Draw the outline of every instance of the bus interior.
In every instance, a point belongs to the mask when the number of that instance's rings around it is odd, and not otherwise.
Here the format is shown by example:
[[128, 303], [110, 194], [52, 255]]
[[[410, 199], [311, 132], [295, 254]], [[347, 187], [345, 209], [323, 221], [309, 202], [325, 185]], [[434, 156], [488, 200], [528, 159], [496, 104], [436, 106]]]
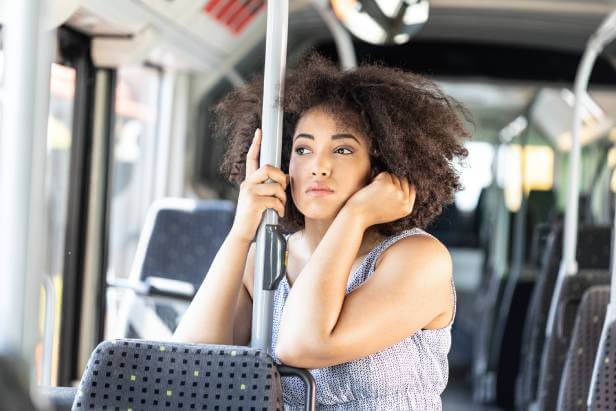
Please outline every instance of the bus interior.
[[[239, 189], [220, 177], [219, 168], [226, 145], [212, 133], [212, 106], [233, 89], [264, 73], [268, 9], [280, 2], [260, 0], [7, 0], [0, 2], [0, 194], [0, 283], [0, 409], [85, 409], [78, 400], [87, 396], [84, 386], [97, 380], [87, 374], [92, 355], [112, 342], [130, 341], [131, 348], [185, 355], [178, 346], [166, 345], [232, 224]], [[458, 170], [464, 188], [428, 228], [451, 252], [458, 298], [449, 359], [449, 383], [442, 395], [444, 411], [616, 409], [615, 382], [602, 379], [609, 361], [610, 295], [616, 184], [616, 46], [606, 43], [599, 48], [583, 92], [575, 90], [583, 59], [600, 26], [616, 8], [611, 0], [399, 0], [289, 0], [286, 66], [292, 68], [314, 50], [348, 70], [365, 61], [422, 73], [467, 107], [473, 116], [472, 139], [465, 143], [470, 155]], [[408, 33], [383, 35], [380, 20], [360, 20], [376, 7], [387, 20], [403, 5], [424, 14]], [[134, 409], [207, 409], [208, 400], [172, 399], [168, 388], [156, 404], [135, 401]], [[162, 342], [152, 347], [134, 341]]]

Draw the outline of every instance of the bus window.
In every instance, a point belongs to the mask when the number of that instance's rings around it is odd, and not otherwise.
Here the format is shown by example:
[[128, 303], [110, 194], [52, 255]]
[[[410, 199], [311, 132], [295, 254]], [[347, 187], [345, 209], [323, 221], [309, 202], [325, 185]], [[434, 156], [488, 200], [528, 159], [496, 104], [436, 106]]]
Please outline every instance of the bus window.
[[[527, 145], [522, 149], [520, 145], [514, 144], [509, 145], [502, 145], [497, 152], [497, 181], [499, 185], [504, 188], [506, 205], [509, 210], [514, 212], [518, 211], [521, 205], [523, 192], [527, 195], [532, 190], [549, 190], [553, 187], [554, 173], [554, 151], [549, 146]], [[522, 171], [522, 154], [524, 157], [524, 174]]]
[[[53, 329], [53, 338], [50, 382], [55, 385], [59, 350], [59, 341], [62, 286], [62, 273], [64, 262], [65, 238], [67, 219], [69, 180], [70, 156], [72, 136], [73, 109], [76, 74], [73, 68], [57, 64], [53, 64], [51, 68], [49, 110], [47, 136], [47, 148], [45, 193], [47, 216], [47, 251], [46, 268], [55, 289], [55, 310]], [[42, 341], [36, 347], [37, 365], [37, 379], [39, 383], [43, 383], [42, 363], [43, 345]], [[46, 294], [42, 293], [40, 323], [41, 335], [43, 335], [43, 326]]]
[[461, 181], [464, 189], [455, 194], [455, 202], [456, 206], [460, 211], [467, 212], [472, 212], [476, 208], [479, 198], [482, 189], [490, 185], [493, 179], [492, 172], [492, 165], [495, 154], [493, 144], [487, 142], [477, 141], [470, 141], [465, 144], [469, 154], [466, 160], [467, 165], [459, 169]]
[[[145, 67], [131, 67], [118, 70], [115, 106], [114, 138], [112, 152], [111, 200], [109, 242], [109, 256], [107, 277], [111, 280], [127, 278], [134, 255], [146, 212], [153, 199], [154, 194], [153, 185], [156, 168], [156, 143], [158, 98], [160, 85], [160, 74], [156, 69]], [[112, 289], [108, 289], [108, 300], [105, 333], [105, 338], [115, 337], [120, 330], [114, 330], [111, 325], [115, 322], [125, 290]]]

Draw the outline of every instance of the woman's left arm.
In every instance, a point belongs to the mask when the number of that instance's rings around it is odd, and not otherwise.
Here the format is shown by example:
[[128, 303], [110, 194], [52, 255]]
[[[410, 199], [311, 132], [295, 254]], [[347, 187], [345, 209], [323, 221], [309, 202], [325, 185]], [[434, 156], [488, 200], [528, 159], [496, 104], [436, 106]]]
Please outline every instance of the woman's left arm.
[[360, 247], [364, 232], [371, 224], [362, 219], [363, 213], [355, 213], [353, 208], [344, 207], [335, 219], [306, 265], [294, 283], [284, 308], [277, 343], [276, 354], [281, 361], [292, 366], [307, 368], [321, 368], [357, 359], [382, 350], [398, 342], [431, 323], [438, 317], [451, 312], [452, 301], [451, 284], [451, 260], [447, 249], [434, 238], [422, 235], [408, 237], [395, 243], [384, 252], [374, 272], [366, 282], [349, 294], [345, 295], [347, 283], [351, 267]]

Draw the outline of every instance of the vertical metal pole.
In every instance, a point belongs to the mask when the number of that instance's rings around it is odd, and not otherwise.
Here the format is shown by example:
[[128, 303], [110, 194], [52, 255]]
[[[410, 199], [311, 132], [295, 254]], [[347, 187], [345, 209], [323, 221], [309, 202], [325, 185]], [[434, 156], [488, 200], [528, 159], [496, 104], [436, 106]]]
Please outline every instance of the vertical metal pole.
[[5, 92], [2, 138], [2, 147], [0, 151], [0, 223], [0, 281], [0, 322], [3, 330], [0, 334], [0, 349], [5, 349], [20, 353], [32, 370], [33, 361], [34, 341], [30, 339], [34, 332], [29, 330], [39, 323], [28, 317], [34, 311], [28, 306], [34, 302], [26, 299], [31, 280], [28, 270], [28, 253], [30, 246], [30, 222], [33, 151], [35, 136], [34, 112], [37, 80], [36, 82], [40, 14], [41, 8], [40, 0], [22, 0], [9, 4], [9, 18], [4, 28], [6, 35], [4, 44], [6, 65]]
[[[51, 363], [55, 314], [56, 291], [52, 280], [48, 265], [48, 207], [46, 184], [47, 170], [47, 140], [49, 111], [51, 66], [54, 60], [56, 49], [56, 30], [42, 30], [39, 38], [36, 92], [36, 103], [34, 115], [35, 123], [32, 171], [30, 233], [29, 272], [33, 281], [28, 287], [26, 293], [26, 299], [34, 303], [30, 305], [32, 321], [38, 324], [39, 311], [38, 306], [40, 290], [39, 283], [45, 287], [45, 317], [43, 333], [42, 378], [37, 382], [44, 385], [51, 385]], [[38, 339], [38, 327], [32, 327], [30, 331], [35, 333], [31, 338]]]
[[563, 282], [566, 277], [577, 273], [577, 265], [576, 256], [578, 221], [579, 195], [579, 169], [581, 150], [580, 138], [582, 118], [582, 102], [596, 58], [601, 52], [606, 43], [613, 39], [616, 34], [616, 12], [612, 12], [603, 22], [599, 28], [589, 40], [580, 64], [577, 71], [574, 86], [575, 99], [574, 103], [572, 133], [572, 144], [570, 153], [567, 197], [563, 244], [563, 254], [548, 316], [546, 331], [546, 337], [550, 337], [556, 317]]
[[86, 226], [82, 296], [82, 302], [79, 323], [79, 347], [74, 356], [78, 369], [78, 375], [82, 374], [92, 351], [99, 342], [99, 315], [98, 311], [105, 308], [105, 303], [99, 300], [102, 284], [101, 277], [107, 277], [101, 269], [105, 251], [105, 219], [106, 213], [107, 173], [109, 150], [110, 123], [109, 119], [111, 114], [107, 111], [113, 107], [109, 100], [115, 98], [115, 90], [109, 88], [113, 83], [113, 74], [108, 70], [98, 69], [95, 75], [94, 90], [94, 104], [92, 124], [91, 156], [90, 160], [91, 172], [88, 178], [88, 184], [90, 188], [88, 195], [88, 214], [86, 220]]
[[314, 7], [330, 30], [335, 43], [342, 70], [349, 70], [357, 67], [357, 60], [351, 34], [340, 23], [329, 6], [328, 1], [326, 0], [313, 0], [312, 2]]
[[616, 206], [615, 208], [614, 219], [612, 229], [612, 248], [610, 270], [611, 277], [610, 292], [610, 302], [608, 306], [608, 310], [606, 319], [606, 323], [611, 321], [616, 320]]
[[170, 170], [170, 161], [172, 153], [171, 143], [174, 118], [175, 94], [177, 75], [174, 70], [162, 72], [162, 78], [160, 95], [161, 97], [159, 109], [159, 125], [157, 133], [157, 140], [155, 169], [156, 177], [154, 189], [154, 195], [151, 201], [168, 196], [168, 185]]
[[[267, 6], [267, 26], [263, 100], [262, 123], [263, 136], [260, 154], [260, 165], [269, 164], [280, 168], [281, 157], [283, 112], [280, 104], [284, 91], [284, 78], [286, 67], [286, 60], [288, 25], [288, 0], [269, 0]], [[264, 214], [257, 235], [257, 239], [253, 299], [252, 333], [251, 340], [252, 346], [269, 352], [271, 346], [273, 302], [274, 291], [264, 289], [265, 239], [265, 226], [269, 224], [275, 225], [279, 221], [275, 210], [268, 209]]]
[[188, 73], [176, 73], [175, 93], [173, 97], [174, 105], [170, 141], [170, 152], [169, 173], [167, 177], [168, 183], [166, 195], [173, 197], [180, 197], [184, 195], [185, 191], [186, 172], [185, 168], [186, 160], [187, 134], [190, 88]]

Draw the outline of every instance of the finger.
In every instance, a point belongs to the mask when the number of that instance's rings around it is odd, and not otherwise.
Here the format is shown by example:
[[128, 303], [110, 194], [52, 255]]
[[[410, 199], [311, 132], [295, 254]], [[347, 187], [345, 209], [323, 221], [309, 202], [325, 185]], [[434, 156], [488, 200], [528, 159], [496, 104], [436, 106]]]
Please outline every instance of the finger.
[[267, 209], [272, 209], [276, 211], [280, 217], [284, 217], [284, 205], [281, 200], [275, 197], [263, 197], [263, 203], [262, 203], [265, 207]]
[[374, 177], [373, 181], [381, 180], [386, 182], [391, 180], [390, 179], [389, 173], [382, 171], [384, 172], [381, 172]]
[[247, 176], [247, 181], [257, 184], [263, 183], [270, 179], [280, 184], [286, 189], [287, 183], [287, 177], [280, 169], [270, 165], [266, 164], [254, 172], [249, 176]]
[[399, 182], [397, 181], [397, 177], [392, 173], [388, 173], [388, 176], [390, 180], [390, 183], [397, 187], [399, 190]]
[[256, 184], [260, 184], [268, 181], [269, 179], [282, 185], [286, 189], [288, 182], [288, 178], [280, 169], [268, 164], [267, 164], [260, 168], [248, 178], [248, 181]]
[[411, 195], [411, 185], [408, 179], [405, 177], [406, 178], [402, 178], [402, 184], [405, 198], [408, 202], [409, 209], [409, 213], [411, 213], [413, 209], [414, 203], [414, 199]]
[[392, 173], [391, 176], [392, 180], [392, 184], [399, 190], [402, 191], [402, 188], [400, 178]]
[[409, 183], [409, 194], [410, 214], [413, 211], [416, 198], [416, 190], [415, 186], [411, 183]]
[[410, 184], [409, 191], [410, 189], [409, 195], [410, 193], [410, 198], [412, 203], [414, 203], [416, 198], [416, 188], [414, 184]]
[[410, 185], [409, 181], [406, 177], [402, 177], [400, 180], [401, 180], [402, 189], [406, 198], [409, 198], [410, 196]]
[[259, 153], [262, 133], [260, 129], [256, 129], [249, 149], [246, 158], [246, 178], [253, 174], [259, 167]]
[[274, 196], [281, 200], [283, 204], [286, 203], [286, 195], [285, 191], [279, 183], [275, 182], [271, 183], [265, 183], [256, 185], [253, 187], [253, 191], [256, 195], [263, 196]]

